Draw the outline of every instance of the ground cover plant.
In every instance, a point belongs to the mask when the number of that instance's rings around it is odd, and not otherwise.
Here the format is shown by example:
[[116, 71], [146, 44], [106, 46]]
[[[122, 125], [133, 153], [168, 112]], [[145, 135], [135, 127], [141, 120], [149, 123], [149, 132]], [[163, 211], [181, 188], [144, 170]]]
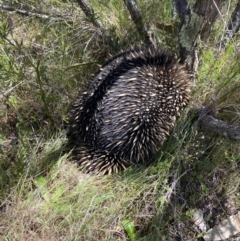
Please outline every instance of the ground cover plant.
[[[202, 211], [206, 229], [210, 229], [227, 217], [237, 213], [240, 207], [240, 148], [239, 141], [220, 135], [206, 127], [200, 120], [202, 114], [196, 114], [203, 105], [215, 117], [233, 125], [240, 125], [240, 38], [238, 33], [222, 47], [227, 24], [238, 1], [224, 2], [209, 37], [198, 42], [199, 63], [195, 76], [195, 85], [190, 103], [178, 121], [170, 136], [149, 166], [135, 166], [117, 175], [97, 176], [83, 173], [71, 160], [71, 150], [65, 149], [69, 106], [100, 65], [111, 56], [123, 50], [144, 45], [144, 36], [140, 35], [123, 1], [101, 1], [89, 0], [89, 4], [95, 11], [94, 19], [89, 19], [76, 2], [52, 0], [36, 1], [28, 0], [23, 3], [18, 1], [3, 1], [1, 5], [23, 10], [31, 14], [27, 15], [4, 9], [0, 11], [0, 187], [0, 240], [90, 240], [191, 240], [195, 238], [201, 240], [204, 233], [194, 221], [195, 212]], [[174, 11], [173, 1], [141, 1], [137, 2], [143, 21], [149, 29], [158, 47], [178, 54], [179, 50], [176, 31], [179, 21]], [[103, 26], [107, 34], [103, 35], [96, 20]], [[239, 235], [228, 239], [238, 241]]]

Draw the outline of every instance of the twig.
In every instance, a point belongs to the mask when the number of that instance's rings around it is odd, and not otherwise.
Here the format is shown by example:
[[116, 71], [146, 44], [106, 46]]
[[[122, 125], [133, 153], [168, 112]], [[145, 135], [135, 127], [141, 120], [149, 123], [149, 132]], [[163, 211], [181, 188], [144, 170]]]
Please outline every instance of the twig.
[[87, 0], [77, 0], [78, 3], [82, 10], [85, 14], [91, 21], [96, 27], [100, 29], [102, 33], [103, 33], [105, 29], [104, 28], [100, 20], [98, 20], [95, 16], [94, 10], [90, 7], [88, 5], [86, 1]]
[[207, 113], [206, 109], [204, 108], [202, 108], [198, 113], [199, 117], [198, 121], [204, 125], [204, 127], [205, 127], [216, 132], [221, 135], [227, 137], [231, 139], [240, 140], [240, 126], [238, 126], [234, 124], [230, 124], [216, 118], [211, 115], [212, 114]]
[[188, 170], [186, 171], [182, 174], [179, 176], [178, 177], [178, 172], [176, 171], [173, 176], [173, 180], [171, 186], [167, 192], [166, 192], [164, 196], [166, 201], [167, 201], [168, 204], [171, 200], [171, 198], [174, 193], [176, 189], [176, 187], [180, 179], [181, 178], [190, 170]]
[[41, 12], [43, 13], [38, 13], [25, 10], [16, 8], [6, 5], [0, 4], [0, 8], [7, 11], [12, 11], [17, 13], [18, 14], [25, 16], [32, 16], [38, 18], [44, 19], [52, 21], [67, 21], [68, 23], [72, 23], [73, 21], [69, 18], [71, 17], [55, 16], [51, 16], [48, 14]]
[[147, 45], [155, 47], [155, 45], [150, 35], [144, 25], [143, 20], [141, 14], [134, 1], [135, 0], [124, 0], [124, 2], [128, 9], [130, 13], [132, 19], [135, 24], [140, 35], [144, 37], [145, 42]]
[[14, 86], [9, 89], [4, 93], [0, 90], [0, 100], [4, 98], [7, 99], [7, 97], [9, 94], [10, 93], [16, 88], [23, 83], [25, 82], [23, 81], [20, 82]]

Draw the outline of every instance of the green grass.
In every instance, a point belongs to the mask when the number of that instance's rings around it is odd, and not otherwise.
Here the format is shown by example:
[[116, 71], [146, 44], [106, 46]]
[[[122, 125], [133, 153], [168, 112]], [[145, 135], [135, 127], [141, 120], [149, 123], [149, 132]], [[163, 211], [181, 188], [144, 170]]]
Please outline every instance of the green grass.
[[[199, 66], [195, 85], [191, 102], [178, 121], [172, 133], [157, 155], [152, 165], [133, 167], [118, 175], [104, 176], [93, 176], [82, 173], [70, 160], [72, 155], [65, 150], [68, 115], [69, 106], [97, 69], [109, 56], [133, 46], [141, 46], [143, 42], [130, 18], [127, 10], [122, 1], [88, 1], [94, 9], [97, 17], [107, 29], [108, 37], [103, 39], [98, 30], [84, 15], [76, 4], [69, 1], [46, 0], [41, 2], [28, 0], [21, 6], [25, 9], [40, 9], [53, 15], [70, 15], [73, 22], [61, 21], [56, 22], [4, 12], [0, 12], [0, 96], [2, 105], [0, 105], [0, 240], [67, 240], [90, 240], [154, 240], [191, 240], [202, 233], [193, 226], [193, 216], [196, 210], [203, 210], [208, 228], [212, 227], [228, 216], [235, 213], [240, 206], [239, 183], [240, 155], [239, 142], [222, 137], [198, 125], [198, 121], [190, 110], [193, 106], [210, 105], [217, 117], [228, 122], [240, 125], [240, 88], [239, 59], [237, 55], [239, 35], [228, 45], [225, 51], [220, 52], [217, 43], [222, 35], [222, 18], [217, 21], [209, 40], [205, 43], [201, 42], [199, 49]], [[175, 26], [177, 20], [172, 19], [172, 1], [153, 1], [137, 1], [145, 23], [150, 26], [159, 47], [177, 52], [177, 39], [174, 34], [157, 27], [161, 24]], [[13, 24], [13, 28], [9, 29], [9, 17]], [[224, 20], [229, 19], [229, 12]]]

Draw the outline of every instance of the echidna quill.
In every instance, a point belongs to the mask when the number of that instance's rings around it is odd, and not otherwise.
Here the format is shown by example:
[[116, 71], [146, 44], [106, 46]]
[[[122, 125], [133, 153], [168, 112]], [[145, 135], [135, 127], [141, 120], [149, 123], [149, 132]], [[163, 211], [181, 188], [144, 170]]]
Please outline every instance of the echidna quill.
[[75, 146], [74, 155], [77, 162], [82, 166], [84, 171], [107, 174], [125, 169], [131, 165], [148, 161], [156, 152], [166, 138], [173, 127], [176, 119], [187, 104], [190, 97], [190, 89], [191, 85], [190, 76], [184, 66], [175, 58], [157, 50], [147, 49], [148, 50], [129, 51], [117, 55], [105, 63], [90, 82], [86, 89], [78, 98], [72, 106], [69, 132], [68, 134], [69, 142]]

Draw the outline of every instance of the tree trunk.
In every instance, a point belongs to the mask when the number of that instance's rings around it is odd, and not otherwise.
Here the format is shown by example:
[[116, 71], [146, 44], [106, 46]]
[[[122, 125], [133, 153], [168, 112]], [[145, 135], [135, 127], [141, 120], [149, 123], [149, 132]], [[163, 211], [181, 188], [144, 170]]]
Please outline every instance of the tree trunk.
[[189, 70], [196, 71], [197, 65], [197, 54], [196, 56], [197, 42], [200, 36], [201, 40], [205, 40], [209, 37], [211, 30], [213, 24], [216, 18], [219, 9], [221, 4], [221, 0], [197, 0], [192, 10], [185, 0], [176, 0], [175, 2], [178, 13], [180, 17], [181, 22], [179, 34], [180, 53], [181, 61], [187, 63]]

